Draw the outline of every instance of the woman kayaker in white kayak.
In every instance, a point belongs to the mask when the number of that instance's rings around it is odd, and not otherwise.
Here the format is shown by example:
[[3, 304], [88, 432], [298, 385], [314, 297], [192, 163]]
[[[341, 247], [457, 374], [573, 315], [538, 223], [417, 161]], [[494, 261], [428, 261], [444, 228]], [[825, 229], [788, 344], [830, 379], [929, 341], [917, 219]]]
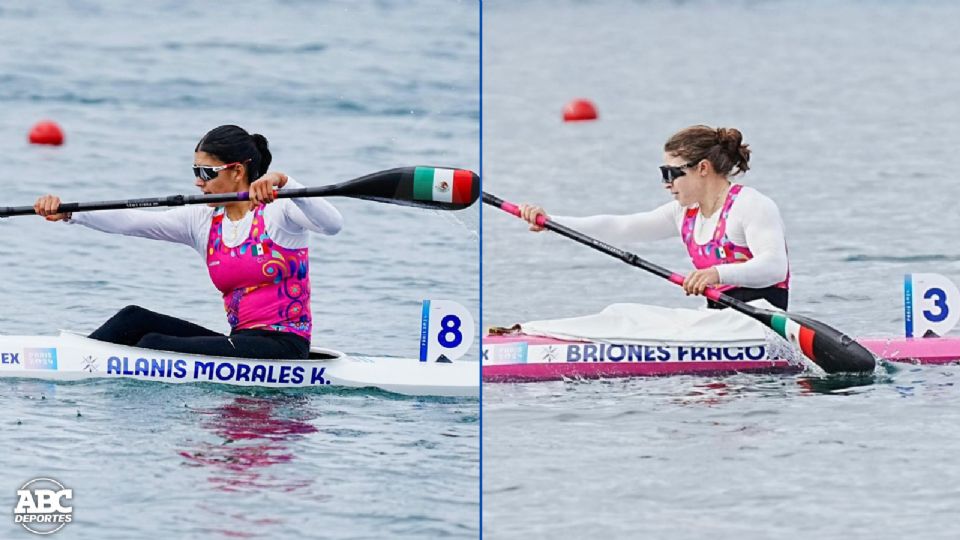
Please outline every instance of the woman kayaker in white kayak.
[[166, 211], [118, 210], [72, 214], [56, 213], [61, 200], [52, 194], [40, 197], [34, 205], [35, 212], [50, 221], [65, 221], [105, 232], [188, 244], [204, 257], [212, 282], [221, 291], [231, 333], [227, 336], [195, 324], [136, 306], [125, 307], [89, 336], [93, 339], [150, 349], [230, 357], [267, 358], [308, 358], [312, 326], [308, 239], [310, 231], [330, 236], [340, 231], [343, 217], [330, 203], [321, 198], [276, 199], [274, 189], [293, 189], [305, 187], [282, 172], [267, 172], [272, 159], [266, 138], [233, 125], [224, 125], [209, 131], [195, 147], [193, 171], [196, 187], [208, 194], [249, 191], [249, 201], [181, 207]]
[[[731, 296], [744, 301], [763, 298], [781, 309], [787, 310], [789, 291], [789, 265], [783, 224], [778, 207], [773, 201], [753, 188], [730, 182], [729, 178], [746, 172], [751, 152], [737, 129], [695, 125], [676, 132], [664, 145], [664, 165], [660, 166], [662, 181], [675, 200], [651, 211], [626, 215], [600, 215], [585, 217], [552, 216], [551, 219], [613, 245], [681, 236], [696, 269], [686, 277], [683, 286], [688, 295], [702, 295], [707, 286], [714, 286]], [[543, 231], [536, 223], [537, 215], [547, 215], [540, 206], [520, 205], [521, 216], [530, 223], [533, 231]], [[721, 308], [719, 304], [708, 300], [708, 307]]]

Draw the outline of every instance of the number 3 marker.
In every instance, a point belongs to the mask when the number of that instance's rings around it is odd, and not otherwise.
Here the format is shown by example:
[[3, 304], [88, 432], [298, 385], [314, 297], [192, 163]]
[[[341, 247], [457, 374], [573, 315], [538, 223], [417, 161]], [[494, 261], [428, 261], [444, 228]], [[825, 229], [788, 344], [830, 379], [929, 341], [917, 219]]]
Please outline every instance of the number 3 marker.
[[904, 281], [904, 297], [905, 331], [906, 337], [926, 337], [931, 333], [937, 336], [942, 336], [952, 330], [960, 318], [960, 292], [952, 281], [940, 274], [921, 273], [919, 274], [906, 274]]

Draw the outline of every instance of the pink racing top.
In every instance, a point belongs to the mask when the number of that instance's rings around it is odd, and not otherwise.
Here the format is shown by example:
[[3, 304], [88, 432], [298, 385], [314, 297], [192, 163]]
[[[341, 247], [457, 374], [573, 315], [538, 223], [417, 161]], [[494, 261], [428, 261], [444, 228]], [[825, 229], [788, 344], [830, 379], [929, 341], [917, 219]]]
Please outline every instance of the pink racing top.
[[233, 330], [256, 329], [294, 333], [310, 341], [312, 326], [310, 303], [309, 252], [307, 248], [293, 249], [283, 247], [273, 242], [267, 232], [263, 216], [265, 205], [261, 204], [253, 210], [254, 216], [248, 237], [237, 247], [227, 247], [223, 240], [223, 221], [225, 214], [224, 207], [217, 207], [211, 222], [206, 257], [209, 274], [214, 284], [222, 294], [229, 324]]
[[[699, 209], [695, 206], [687, 209], [685, 213], [681, 228], [681, 237], [686, 246], [694, 266], [698, 269], [703, 269], [722, 264], [742, 263], [753, 258], [753, 254], [747, 246], [740, 246], [733, 243], [726, 235], [726, 226], [729, 213], [743, 186], [739, 184], [733, 184], [729, 190], [723, 206], [713, 235], [706, 244], [698, 244], [694, 237], [694, 225]], [[773, 286], [789, 290], [790, 273], [788, 267], [786, 278]], [[715, 287], [721, 291], [726, 291], [739, 286], [732, 284], [723, 284]]]

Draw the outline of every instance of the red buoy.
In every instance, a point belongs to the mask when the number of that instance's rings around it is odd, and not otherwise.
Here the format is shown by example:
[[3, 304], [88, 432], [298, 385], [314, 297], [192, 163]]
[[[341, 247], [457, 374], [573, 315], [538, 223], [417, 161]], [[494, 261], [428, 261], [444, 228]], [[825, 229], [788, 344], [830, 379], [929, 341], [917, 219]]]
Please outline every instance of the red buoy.
[[567, 104], [564, 108], [563, 113], [564, 121], [577, 121], [594, 120], [598, 118], [597, 110], [593, 103], [586, 99], [575, 99]]
[[64, 135], [62, 130], [58, 124], [52, 121], [45, 120], [35, 124], [29, 133], [28, 138], [30, 143], [34, 144], [57, 145], [62, 145], [64, 141]]

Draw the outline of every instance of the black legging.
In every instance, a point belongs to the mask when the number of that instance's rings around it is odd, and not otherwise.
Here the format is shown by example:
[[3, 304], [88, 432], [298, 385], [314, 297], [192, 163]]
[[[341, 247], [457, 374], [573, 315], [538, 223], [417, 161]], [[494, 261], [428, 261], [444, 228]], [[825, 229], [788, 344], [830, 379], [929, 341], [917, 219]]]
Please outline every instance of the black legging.
[[[731, 289], [723, 292], [727, 295], [742, 301], [747, 302], [763, 298], [776, 307], [785, 311], [787, 310], [789, 293], [787, 289], [773, 286], [764, 288], [747, 288], [743, 287]], [[727, 307], [708, 299], [708, 308], [715, 309], [722, 309]]]
[[308, 357], [310, 344], [306, 339], [288, 332], [257, 330], [238, 330], [227, 336], [186, 321], [151, 311], [135, 305], [131, 305], [124, 308], [91, 334], [90, 338], [111, 343], [165, 351], [229, 357], [272, 359], [304, 359]]

